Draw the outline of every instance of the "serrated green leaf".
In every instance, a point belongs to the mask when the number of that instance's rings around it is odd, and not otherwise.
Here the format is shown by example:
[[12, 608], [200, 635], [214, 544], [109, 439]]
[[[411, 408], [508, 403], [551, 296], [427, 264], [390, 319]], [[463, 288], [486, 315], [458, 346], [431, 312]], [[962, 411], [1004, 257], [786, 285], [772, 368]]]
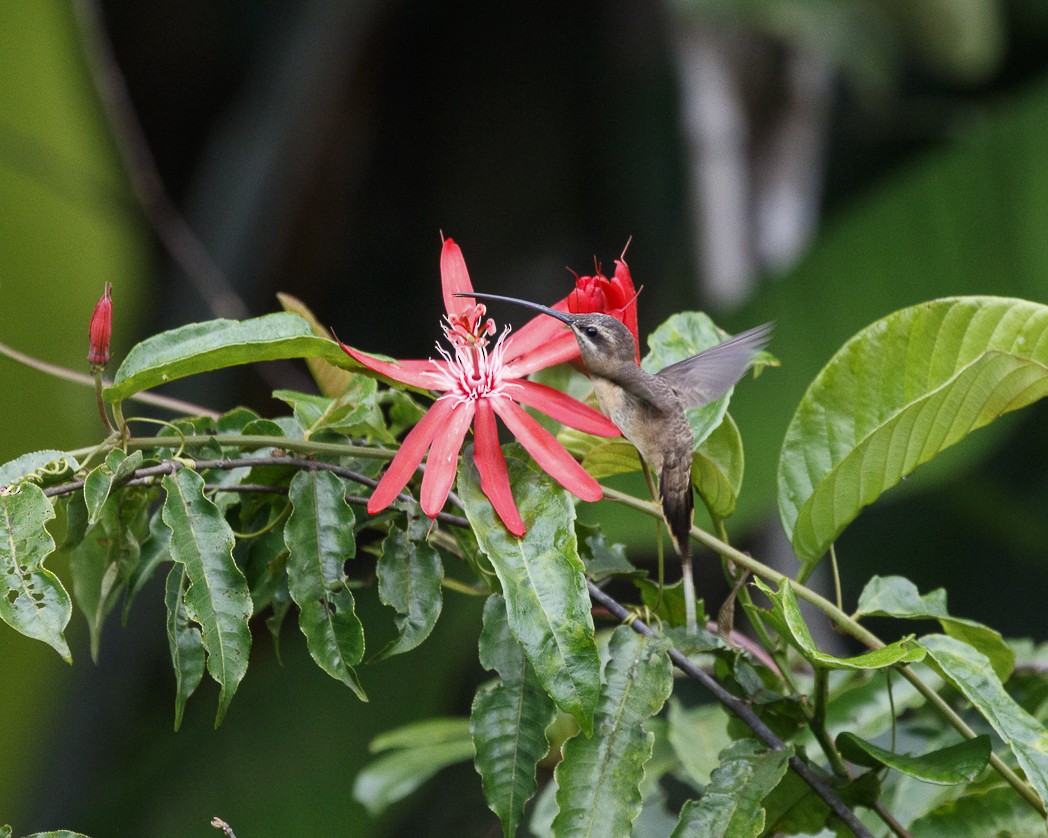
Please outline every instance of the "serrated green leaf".
[[[688, 311], [674, 314], [648, 336], [649, 353], [642, 359], [641, 365], [647, 372], [656, 373], [674, 363], [699, 353], [723, 341], [729, 335], [716, 326], [705, 313]], [[686, 411], [696, 446], [700, 445], [722, 421], [726, 414], [732, 391], [731, 389], [723, 397], [700, 408]]]
[[778, 784], [787, 771], [792, 748], [779, 751], [769, 751], [753, 740], [739, 740], [720, 753], [720, 766], [714, 771], [700, 801], [688, 801], [682, 810], [679, 823], [672, 834], [673, 838], [756, 838], [763, 833], [766, 816], [763, 801]]
[[185, 593], [189, 581], [185, 566], [175, 562], [168, 574], [165, 585], [165, 603], [167, 611], [166, 625], [169, 649], [176, 678], [176, 690], [174, 730], [180, 729], [186, 703], [202, 681], [205, 667], [205, 652], [200, 629], [190, 621], [184, 602]]
[[[348, 385], [352, 373], [320, 358], [307, 358], [307, 364], [320, 391], [324, 396], [334, 397], [343, 392]], [[314, 335], [326, 339], [331, 332], [315, 316], [304, 302], [287, 293], [277, 293], [277, 298], [284, 311], [296, 314], [308, 322]]]
[[1037, 836], [1045, 834], [1045, 821], [1011, 787], [998, 787], [985, 792], [969, 794], [943, 804], [914, 821], [908, 829], [913, 838], [1023, 838], [1027, 836]]
[[391, 805], [407, 796], [443, 768], [470, 759], [473, 755], [473, 743], [466, 737], [435, 745], [425, 745], [386, 754], [372, 761], [357, 774], [353, 787], [353, 798], [364, 806], [372, 816], [377, 816]]
[[576, 524], [576, 533], [582, 536], [582, 546], [580, 546], [580, 554], [585, 564], [586, 574], [589, 578], [597, 582], [612, 576], [645, 576], [645, 571], [639, 569], [629, 562], [624, 545], [618, 544], [608, 545], [601, 529], [595, 525]]
[[612, 634], [606, 668], [592, 736], [577, 735], [564, 745], [562, 762], [556, 768], [558, 813], [553, 823], [553, 833], [559, 837], [577, 835], [596, 836], [627, 835], [642, 806], [640, 786], [644, 776], [644, 767], [651, 755], [654, 737], [644, 729], [643, 722], [659, 712], [672, 690], [672, 672], [666, 639], [646, 637], [620, 625]]
[[58, 577], [43, 567], [43, 562], [55, 550], [55, 543], [45, 525], [55, 516], [54, 509], [40, 487], [31, 482], [23, 482], [16, 491], [0, 491], [0, 619], [27, 637], [43, 641], [53, 648], [68, 662], [72, 662], [71, 653], [63, 635], [72, 613], [72, 601]]
[[885, 616], [912, 619], [934, 619], [938, 621], [946, 634], [971, 645], [988, 657], [997, 675], [1003, 682], [1009, 678], [1015, 666], [1015, 653], [997, 631], [975, 621], [951, 616], [947, 609], [947, 595], [945, 589], [938, 589], [922, 596], [910, 580], [896, 576], [886, 577], [874, 576], [868, 582], [859, 598], [857, 616]]
[[585, 732], [592, 732], [593, 717], [600, 686], [600, 664], [595, 642], [590, 605], [574, 530], [575, 509], [567, 492], [542, 471], [517, 443], [504, 449], [515, 500], [528, 531], [523, 538], [516, 538], [505, 529], [482, 490], [470, 453], [459, 473], [458, 490], [477, 541], [498, 575], [507, 604], [510, 629], [522, 646], [545, 689], [563, 711], [573, 716]]
[[358, 367], [332, 340], [315, 336], [309, 325], [297, 314], [276, 313], [241, 321], [221, 319], [187, 325], [150, 337], [133, 347], [115, 374], [113, 384], [102, 392], [108, 402], [121, 401], [136, 393], [190, 375], [248, 363], [291, 358], [319, 358], [349, 368]]
[[[96, 514], [96, 521], [73, 551], [71, 561], [74, 597], [88, 624], [92, 660], [98, 660], [101, 631], [105, 620], [113, 609], [140, 561], [141, 552], [140, 543], [148, 537], [149, 507], [153, 494], [140, 488], [128, 489], [113, 495], [108, 495], [108, 486], [99, 490], [107, 498]], [[101, 481], [111, 479], [115, 473], [111, 473]]]
[[114, 449], [107, 456], [105, 461], [89, 473], [85, 479], [83, 494], [88, 513], [88, 524], [96, 524], [113, 486], [126, 478], [143, 463], [144, 455], [140, 450], [128, 455], [120, 449]]
[[800, 402], [788, 428], [779, 461], [779, 506], [783, 524], [807, 575], [837, 537], [859, 512], [918, 466], [1001, 415], [1027, 405], [1048, 393], [1048, 307], [1020, 300], [989, 297], [957, 297], [906, 308], [870, 325], [847, 342], [820, 372]]
[[723, 421], [713, 429], [707, 438], [697, 446], [692, 463], [692, 484], [710, 513], [722, 519], [729, 517], [734, 511], [738, 495], [741, 489], [744, 469], [744, 459], [742, 439], [737, 426], [729, 413], [725, 413]]
[[898, 754], [881, 748], [849, 732], [843, 732], [836, 738], [836, 745], [842, 756], [855, 764], [870, 767], [886, 766], [925, 782], [942, 785], [958, 784], [973, 781], [987, 765], [991, 752], [991, 744], [989, 735], [978, 736], [953, 745], [920, 755]]
[[753, 583], [773, 601], [773, 611], [762, 611], [762, 615], [815, 666], [831, 669], [866, 670], [883, 668], [900, 663], [912, 663], [922, 660], [925, 656], [923, 648], [910, 637], [857, 656], [846, 658], [839, 658], [820, 651], [817, 647], [806, 624], [790, 580], [784, 580], [778, 591], [774, 592], [766, 583], [756, 578]]
[[968, 700], [996, 731], [1011, 749], [1029, 781], [1043, 801], [1048, 801], [1048, 730], [1013, 700], [996, 676], [985, 655], [964, 642], [945, 635], [930, 635], [921, 639], [921, 644], [944, 675]]
[[251, 642], [248, 620], [253, 610], [246, 580], [232, 558], [233, 532], [215, 505], [203, 495], [204, 480], [191, 469], [182, 469], [173, 475], [164, 476], [162, 484], [167, 494], [162, 511], [164, 523], [171, 529], [170, 554], [173, 560], [185, 568], [189, 581], [184, 600], [187, 617], [201, 627], [202, 642], [207, 653], [207, 670], [221, 688], [215, 724], [220, 724], [247, 668]]
[[47, 449], [22, 455], [15, 459], [0, 465], [0, 487], [10, 487], [19, 482], [28, 481], [42, 486], [51, 485], [66, 477], [70, 477], [79, 467], [77, 461], [65, 452], [52, 449]]
[[537, 789], [536, 765], [547, 753], [549, 745], [545, 731], [555, 718], [555, 705], [545, 692], [523, 650], [509, 629], [505, 601], [500, 595], [491, 595], [485, 604], [483, 629], [479, 641], [479, 661], [487, 669], [496, 671], [500, 677], [496, 683], [482, 686], [474, 699], [470, 720], [470, 730], [475, 750], [475, 766], [482, 779], [484, 793], [489, 807], [500, 819], [505, 837], [515, 835], [525, 806]]
[[302, 470], [292, 480], [288, 494], [294, 509], [284, 528], [285, 541], [290, 554], [287, 563], [288, 586], [291, 597], [299, 608], [299, 627], [305, 636], [311, 656], [325, 672], [344, 683], [363, 701], [368, 700], [353, 668], [362, 660], [364, 652], [363, 627], [355, 612], [355, 604], [344, 570], [344, 562], [355, 555], [354, 514], [345, 501], [346, 487], [342, 480], [331, 472]]
[[[442, 598], [443, 563], [437, 551], [422, 539], [425, 531], [408, 533], [394, 526], [382, 544], [382, 554], [377, 563], [379, 597], [383, 603], [395, 609], [397, 613], [395, 620], [399, 636], [389, 643], [374, 659], [379, 660], [414, 649], [429, 636], [441, 612]], [[413, 530], [418, 526], [412, 521]]]

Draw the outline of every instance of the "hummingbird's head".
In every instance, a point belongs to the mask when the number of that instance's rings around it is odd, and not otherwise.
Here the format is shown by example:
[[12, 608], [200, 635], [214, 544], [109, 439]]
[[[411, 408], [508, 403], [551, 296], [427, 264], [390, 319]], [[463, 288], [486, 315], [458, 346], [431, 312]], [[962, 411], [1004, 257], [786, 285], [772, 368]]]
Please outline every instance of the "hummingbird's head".
[[568, 313], [528, 301], [499, 295], [472, 292], [455, 295], [504, 301], [535, 310], [560, 320], [571, 328], [577, 340], [582, 361], [590, 372], [603, 375], [621, 368], [622, 364], [636, 365], [636, 345], [632, 333], [621, 321], [610, 315], [599, 313]]

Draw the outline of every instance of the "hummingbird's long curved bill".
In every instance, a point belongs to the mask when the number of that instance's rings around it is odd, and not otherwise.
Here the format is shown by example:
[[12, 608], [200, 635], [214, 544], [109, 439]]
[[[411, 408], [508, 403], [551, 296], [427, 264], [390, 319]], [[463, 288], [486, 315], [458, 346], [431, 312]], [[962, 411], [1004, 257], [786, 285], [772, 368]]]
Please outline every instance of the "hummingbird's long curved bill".
[[570, 315], [552, 308], [539, 304], [516, 298], [492, 294], [473, 292], [463, 292], [453, 294], [457, 297], [472, 297], [476, 298], [496, 300], [510, 303], [535, 310], [553, 317], [569, 325], [573, 322]]

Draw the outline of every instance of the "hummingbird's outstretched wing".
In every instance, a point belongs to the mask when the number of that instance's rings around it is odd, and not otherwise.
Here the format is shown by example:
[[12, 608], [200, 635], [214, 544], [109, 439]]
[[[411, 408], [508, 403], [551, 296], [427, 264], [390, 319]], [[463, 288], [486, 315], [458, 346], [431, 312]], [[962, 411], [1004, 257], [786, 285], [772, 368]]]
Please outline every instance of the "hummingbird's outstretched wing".
[[671, 365], [657, 373], [680, 394], [686, 408], [700, 407], [723, 396], [744, 374], [753, 356], [769, 343], [774, 324], [766, 323], [736, 335], [721, 343], [701, 353]]

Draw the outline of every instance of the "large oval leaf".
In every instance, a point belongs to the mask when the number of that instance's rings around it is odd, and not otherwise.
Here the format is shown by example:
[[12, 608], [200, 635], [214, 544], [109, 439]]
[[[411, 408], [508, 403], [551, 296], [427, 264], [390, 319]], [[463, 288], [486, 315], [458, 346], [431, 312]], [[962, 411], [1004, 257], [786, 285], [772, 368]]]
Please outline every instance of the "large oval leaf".
[[345, 367], [358, 367], [332, 340], [315, 336], [310, 325], [297, 314], [275, 313], [242, 321], [220, 319], [187, 325], [153, 336], [138, 344], [131, 350], [116, 372], [113, 384], [104, 390], [103, 395], [110, 402], [120, 401], [138, 392], [190, 375], [253, 362], [294, 358], [320, 358]]
[[1021, 300], [990, 297], [965, 297], [939, 300], [904, 309], [874, 323], [849, 340], [818, 375], [802, 399], [787, 430], [779, 462], [779, 502], [782, 521], [796, 553], [810, 570], [857, 513], [921, 464], [1004, 413], [1026, 406], [1048, 393], [1048, 307]]
[[563, 711], [572, 715], [587, 734], [592, 733], [593, 715], [600, 689], [600, 662], [595, 642], [590, 602], [584, 579], [584, 566], [578, 554], [574, 525], [575, 511], [569, 495], [532, 461], [518, 443], [505, 447], [506, 459], [514, 496], [527, 529], [525, 537], [515, 538], [502, 524], [482, 490], [479, 475], [469, 456], [459, 473], [458, 490], [480, 548], [489, 559], [499, 579], [506, 602], [509, 627], [526, 654], [545, 690]]

